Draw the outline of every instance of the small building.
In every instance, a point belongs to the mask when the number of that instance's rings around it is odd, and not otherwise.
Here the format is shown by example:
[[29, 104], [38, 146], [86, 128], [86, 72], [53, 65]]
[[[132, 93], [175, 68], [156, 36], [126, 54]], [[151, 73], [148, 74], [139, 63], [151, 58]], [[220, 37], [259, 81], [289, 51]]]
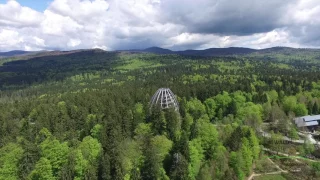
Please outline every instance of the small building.
[[320, 119], [320, 115], [310, 115], [306, 116], [298, 117], [294, 119], [295, 123], [296, 124], [298, 128], [308, 128], [308, 129], [313, 131], [314, 130], [319, 126]]

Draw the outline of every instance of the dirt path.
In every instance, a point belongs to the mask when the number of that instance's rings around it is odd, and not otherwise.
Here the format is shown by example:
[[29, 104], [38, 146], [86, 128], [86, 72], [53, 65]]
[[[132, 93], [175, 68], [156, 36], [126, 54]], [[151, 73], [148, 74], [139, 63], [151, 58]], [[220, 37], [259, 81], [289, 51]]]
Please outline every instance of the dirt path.
[[319, 160], [316, 160], [305, 158], [298, 156], [292, 156], [288, 154], [280, 152], [274, 151], [270, 149], [266, 148], [263, 148], [264, 151], [267, 151], [273, 154], [280, 155], [292, 158], [293, 159], [298, 159], [307, 160], [313, 162], [320, 162]]
[[281, 168], [269, 158], [267, 159], [280, 171], [268, 172], [270, 173], [265, 173], [255, 174], [254, 171], [248, 179], [249, 180], [251, 180], [255, 177], [263, 175], [271, 175], [275, 174], [288, 173], [288, 171], [284, 170]]
[[277, 169], [281, 172], [287, 173], [289, 171], [283, 170], [283, 169], [279, 167], [280, 166], [275, 163], [269, 158], [267, 158], [272, 164], [276, 166]]
[[271, 175], [284, 173], [281, 171], [274, 171], [276, 172], [265, 173], [257, 174], [253, 173], [248, 179], [249, 180], [251, 180], [255, 177], [263, 175]]

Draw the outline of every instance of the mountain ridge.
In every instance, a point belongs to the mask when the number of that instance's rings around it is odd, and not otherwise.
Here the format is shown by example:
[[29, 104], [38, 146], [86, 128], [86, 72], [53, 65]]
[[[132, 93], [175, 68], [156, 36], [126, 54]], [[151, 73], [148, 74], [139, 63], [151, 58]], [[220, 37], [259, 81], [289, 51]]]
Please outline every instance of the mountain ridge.
[[3, 57], [7, 57], [19, 55], [23, 55], [25, 54], [32, 53], [35, 51], [30, 51], [16, 50], [11, 50], [13, 51], [0, 52], [0, 58], [1, 56]]
[[[191, 56], [218, 56], [235, 55], [239, 55], [255, 53], [269, 53], [273, 52], [294, 51], [320, 51], [320, 49], [304, 48], [280, 47], [280, 46], [261, 49], [257, 49], [242, 47], [238, 47], [216, 48], [211, 48], [200, 50], [189, 49], [176, 51], [164, 48], [154, 46], [144, 49], [140, 49], [118, 50], [113, 51], [116, 52], [126, 52], [143, 53], [166, 54], [173, 54]], [[70, 54], [79, 52], [90, 51], [106, 51], [101, 49], [75, 49], [77, 50], [53, 51], [30, 51], [16, 50], [5, 52], [0, 52], [0, 57], [4, 58], [8, 57], [23, 56], [33, 55], [38, 56], [46, 56], [57, 55]]]

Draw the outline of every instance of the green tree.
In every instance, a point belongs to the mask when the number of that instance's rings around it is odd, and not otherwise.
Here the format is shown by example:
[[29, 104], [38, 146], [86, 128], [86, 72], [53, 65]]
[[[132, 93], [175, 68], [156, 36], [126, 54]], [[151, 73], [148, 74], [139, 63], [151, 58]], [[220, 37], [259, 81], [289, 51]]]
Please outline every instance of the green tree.
[[312, 164], [312, 172], [315, 178], [316, 176], [316, 178], [320, 177], [320, 163], [319, 162], [315, 162], [313, 163]]
[[249, 142], [247, 138], [243, 138], [242, 141], [242, 145], [240, 149], [240, 151], [242, 155], [244, 163], [243, 170], [247, 176], [251, 173], [250, 172], [252, 166], [253, 160], [253, 156]]
[[143, 164], [144, 160], [145, 157], [143, 155], [138, 143], [133, 140], [129, 139], [125, 139], [119, 146], [119, 156], [121, 164], [121, 168], [123, 169], [125, 175], [124, 175], [123, 179], [127, 180], [135, 178], [140, 177], [140, 170]]
[[153, 108], [152, 113], [150, 118], [152, 123], [152, 129], [155, 134], [162, 135], [166, 133], [167, 123], [166, 119], [165, 118], [165, 113], [158, 108]]
[[157, 155], [155, 156], [159, 157], [159, 160], [163, 161], [164, 159], [168, 154], [172, 147], [173, 143], [173, 142], [168, 139], [164, 136], [156, 136], [152, 138], [151, 139], [151, 145], [153, 149], [158, 153], [156, 153]]
[[101, 137], [101, 132], [102, 128], [103, 128], [101, 124], [98, 124], [94, 125], [94, 126], [91, 130], [90, 132], [92, 137], [98, 139], [99, 139], [100, 135]]
[[18, 176], [18, 163], [21, 158], [22, 158], [24, 151], [18, 144], [10, 143], [1, 148], [0, 151], [0, 179], [2, 180], [6, 180], [4, 179], [10, 180], [19, 179]]
[[313, 105], [312, 110], [312, 114], [317, 114], [315, 115], [319, 114], [319, 106], [317, 100]]
[[249, 132], [250, 132], [250, 134], [248, 139], [249, 141], [250, 147], [252, 152], [253, 160], [257, 160], [259, 157], [259, 156], [261, 149], [259, 144], [259, 140], [256, 135], [254, 131], [251, 128]]
[[169, 140], [166, 136], [162, 135], [157, 135], [159, 136], [152, 137], [150, 140], [150, 145], [146, 151], [145, 156], [146, 154], [146, 159], [143, 170], [142, 175], [144, 179], [169, 179], [164, 168], [163, 167], [163, 162], [165, 158], [169, 155], [169, 151], [170, 151], [173, 145], [173, 142]]
[[270, 120], [270, 116], [272, 109], [271, 111], [272, 107], [270, 102], [267, 102], [262, 105], [263, 113], [263, 121], [266, 121]]
[[84, 135], [89, 135], [90, 130], [92, 130], [92, 129], [97, 122], [97, 115], [93, 114], [88, 114], [86, 118], [86, 123], [85, 121], [86, 127], [86, 134]]
[[313, 153], [315, 151], [315, 147], [314, 146], [309, 140], [305, 140], [305, 144], [304, 142], [303, 146], [305, 154], [308, 154], [306, 155]]
[[33, 180], [53, 180], [57, 179], [53, 176], [52, 168], [51, 164], [49, 160], [45, 158], [40, 158], [40, 159], [37, 163], [34, 169], [29, 176], [28, 179]]
[[230, 105], [229, 112], [230, 113], [236, 115], [239, 109], [244, 105], [246, 101], [246, 97], [243, 95], [241, 91], [238, 91], [232, 94], [232, 101]]
[[288, 113], [290, 111], [294, 111], [297, 104], [297, 98], [294, 96], [287, 96], [285, 97], [284, 98], [283, 103], [283, 107], [286, 113]]
[[313, 109], [314, 103], [311, 101], [313, 100], [309, 101], [307, 105], [307, 109], [310, 114], [313, 114]]
[[202, 104], [201, 101], [195, 98], [192, 98], [191, 100], [187, 102], [187, 107], [186, 107], [188, 112], [192, 115], [194, 119], [198, 119], [199, 118], [203, 115], [206, 114], [206, 109], [205, 105]]
[[144, 109], [143, 104], [139, 103], [136, 103], [134, 108], [133, 115], [134, 119], [133, 117], [133, 128], [135, 128], [139, 123], [143, 123], [144, 121], [145, 116], [145, 112]]
[[75, 176], [74, 178], [75, 180], [79, 180], [84, 179], [85, 173], [85, 171], [88, 166], [89, 162], [84, 158], [82, 153], [81, 150], [78, 149], [73, 152], [75, 156], [75, 164], [74, 168], [75, 172]]
[[180, 139], [181, 133], [181, 118], [177, 111], [176, 111], [172, 108], [171, 108], [167, 110], [165, 114], [166, 116], [167, 132], [169, 139], [174, 140], [172, 141], [176, 142]]
[[299, 139], [298, 133], [296, 129], [294, 127], [290, 128], [290, 130], [288, 136], [289, 137], [292, 139]]
[[206, 108], [206, 111], [210, 119], [213, 119], [214, 118], [216, 114], [216, 110], [217, 106], [216, 103], [213, 98], [209, 98], [207, 99], [206, 99], [204, 103]]
[[301, 103], [300, 103], [296, 105], [294, 109], [294, 112], [296, 116], [303, 116], [308, 114], [308, 111], [305, 105]]
[[196, 137], [201, 141], [201, 145], [202, 147], [209, 156], [212, 156], [213, 152], [214, 154], [214, 149], [219, 143], [218, 137], [218, 133], [214, 125], [209, 122], [209, 118], [206, 116], [204, 116], [197, 121], [196, 126]]
[[139, 146], [145, 146], [152, 135], [153, 135], [151, 127], [151, 123], [145, 124], [147, 123], [139, 123], [134, 132], [135, 134], [134, 139], [138, 141], [137, 142], [141, 145]]
[[69, 148], [66, 142], [62, 143], [61, 143], [45, 129], [44, 129], [41, 131], [45, 134], [46, 138], [40, 145], [41, 151], [41, 157], [46, 158], [50, 163], [52, 167], [52, 171], [55, 177], [56, 176], [57, 176], [62, 167], [67, 161], [67, 157], [69, 152]]
[[218, 145], [213, 155], [212, 160], [211, 166], [214, 168], [214, 179], [223, 179], [225, 175], [225, 174], [229, 167], [228, 164], [229, 158], [228, 160], [228, 155], [229, 155], [226, 148], [222, 145]]
[[97, 161], [97, 157], [98, 159], [101, 152], [101, 145], [98, 141], [97, 139], [90, 137], [92, 136], [86, 136], [79, 145], [79, 149], [83, 155], [84, 158], [88, 160], [88, 161], [92, 163], [96, 161]]
[[230, 167], [232, 167], [239, 180], [244, 180], [245, 176], [245, 174], [242, 169], [243, 169], [244, 165], [243, 156], [240, 152], [231, 152], [230, 155]]
[[222, 116], [227, 115], [227, 110], [229, 106], [232, 101], [232, 99], [229, 94], [228, 92], [223, 91], [223, 93], [221, 94], [216, 95], [214, 98], [215, 101], [218, 107], [217, 108], [217, 109], [221, 108], [222, 112]]
[[19, 165], [19, 179], [26, 179], [26, 178], [31, 172], [33, 170], [36, 163], [39, 159], [40, 155], [40, 148], [33, 143], [23, 138], [22, 138], [19, 143], [24, 150], [22, 157], [19, 161], [18, 163]]
[[182, 123], [181, 127], [182, 125], [182, 130], [183, 130], [189, 134], [190, 136], [190, 129], [194, 121], [193, 117], [188, 113], [186, 113], [186, 116], [182, 119]]
[[278, 95], [277, 91], [273, 90], [272, 90], [268, 92], [267, 91], [268, 101], [269, 102], [274, 102], [278, 100]]
[[252, 104], [254, 103], [251, 102], [247, 103], [240, 108], [239, 109], [236, 117], [242, 120], [243, 119], [245, 123], [246, 124], [252, 127], [257, 128], [261, 125], [262, 121], [263, 113], [262, 106], [260, 105]]
[[170, 179], [175, 180], [188, 179], [188, 162], [186, 158], [180, 153], [175, 153], [173, 156], [173, 162], [172, 166], [170, 170]]
[[93, 138], [90, 136], [86, 136], [79, 145], [75, 151], [75, 179], [79, 180], [83, 179], [87, 179], [95, 175], [97, 171], [98, 161], [99, 156], [100, 158], [101, 150], [101, 145], [98, 141], [97, 139]]
[[201, 163], [204, 158], [204, 151], [201, 145], [201, 140], [199, 139], [193, 139], [193, 140], [189, 142], [189, 155], [190, 161], [189, 159], [188, 173], [188, 177], [193, 180], [195, 179], [199, 172], [201, 165]]
[[209, 164], [204, 164], [201, 168], [198, 175], [197, 175], [196, 179], [203, 180], [209, 180], [213, 179], [212, 176], [213, 178], [212, 172], [213, 174], [212, 170], [212, 166], [211, 168]]

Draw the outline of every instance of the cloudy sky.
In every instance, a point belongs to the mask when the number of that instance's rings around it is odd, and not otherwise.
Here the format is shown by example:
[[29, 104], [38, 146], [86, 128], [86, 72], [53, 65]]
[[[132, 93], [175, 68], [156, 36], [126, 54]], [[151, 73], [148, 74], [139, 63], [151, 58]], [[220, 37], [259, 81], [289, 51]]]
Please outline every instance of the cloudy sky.
[[320, 0], [0, 0], [0, 51], [6, 51], [19, 49], [24, 50], [67, 50], [85, 48], [101, 48], [107, 50], [138, 49], [156, 46], [175, 50], [192, 49], [202, 49], [214, 47], [238, 47], [263, 48], [279, 46], [320, 48]]

